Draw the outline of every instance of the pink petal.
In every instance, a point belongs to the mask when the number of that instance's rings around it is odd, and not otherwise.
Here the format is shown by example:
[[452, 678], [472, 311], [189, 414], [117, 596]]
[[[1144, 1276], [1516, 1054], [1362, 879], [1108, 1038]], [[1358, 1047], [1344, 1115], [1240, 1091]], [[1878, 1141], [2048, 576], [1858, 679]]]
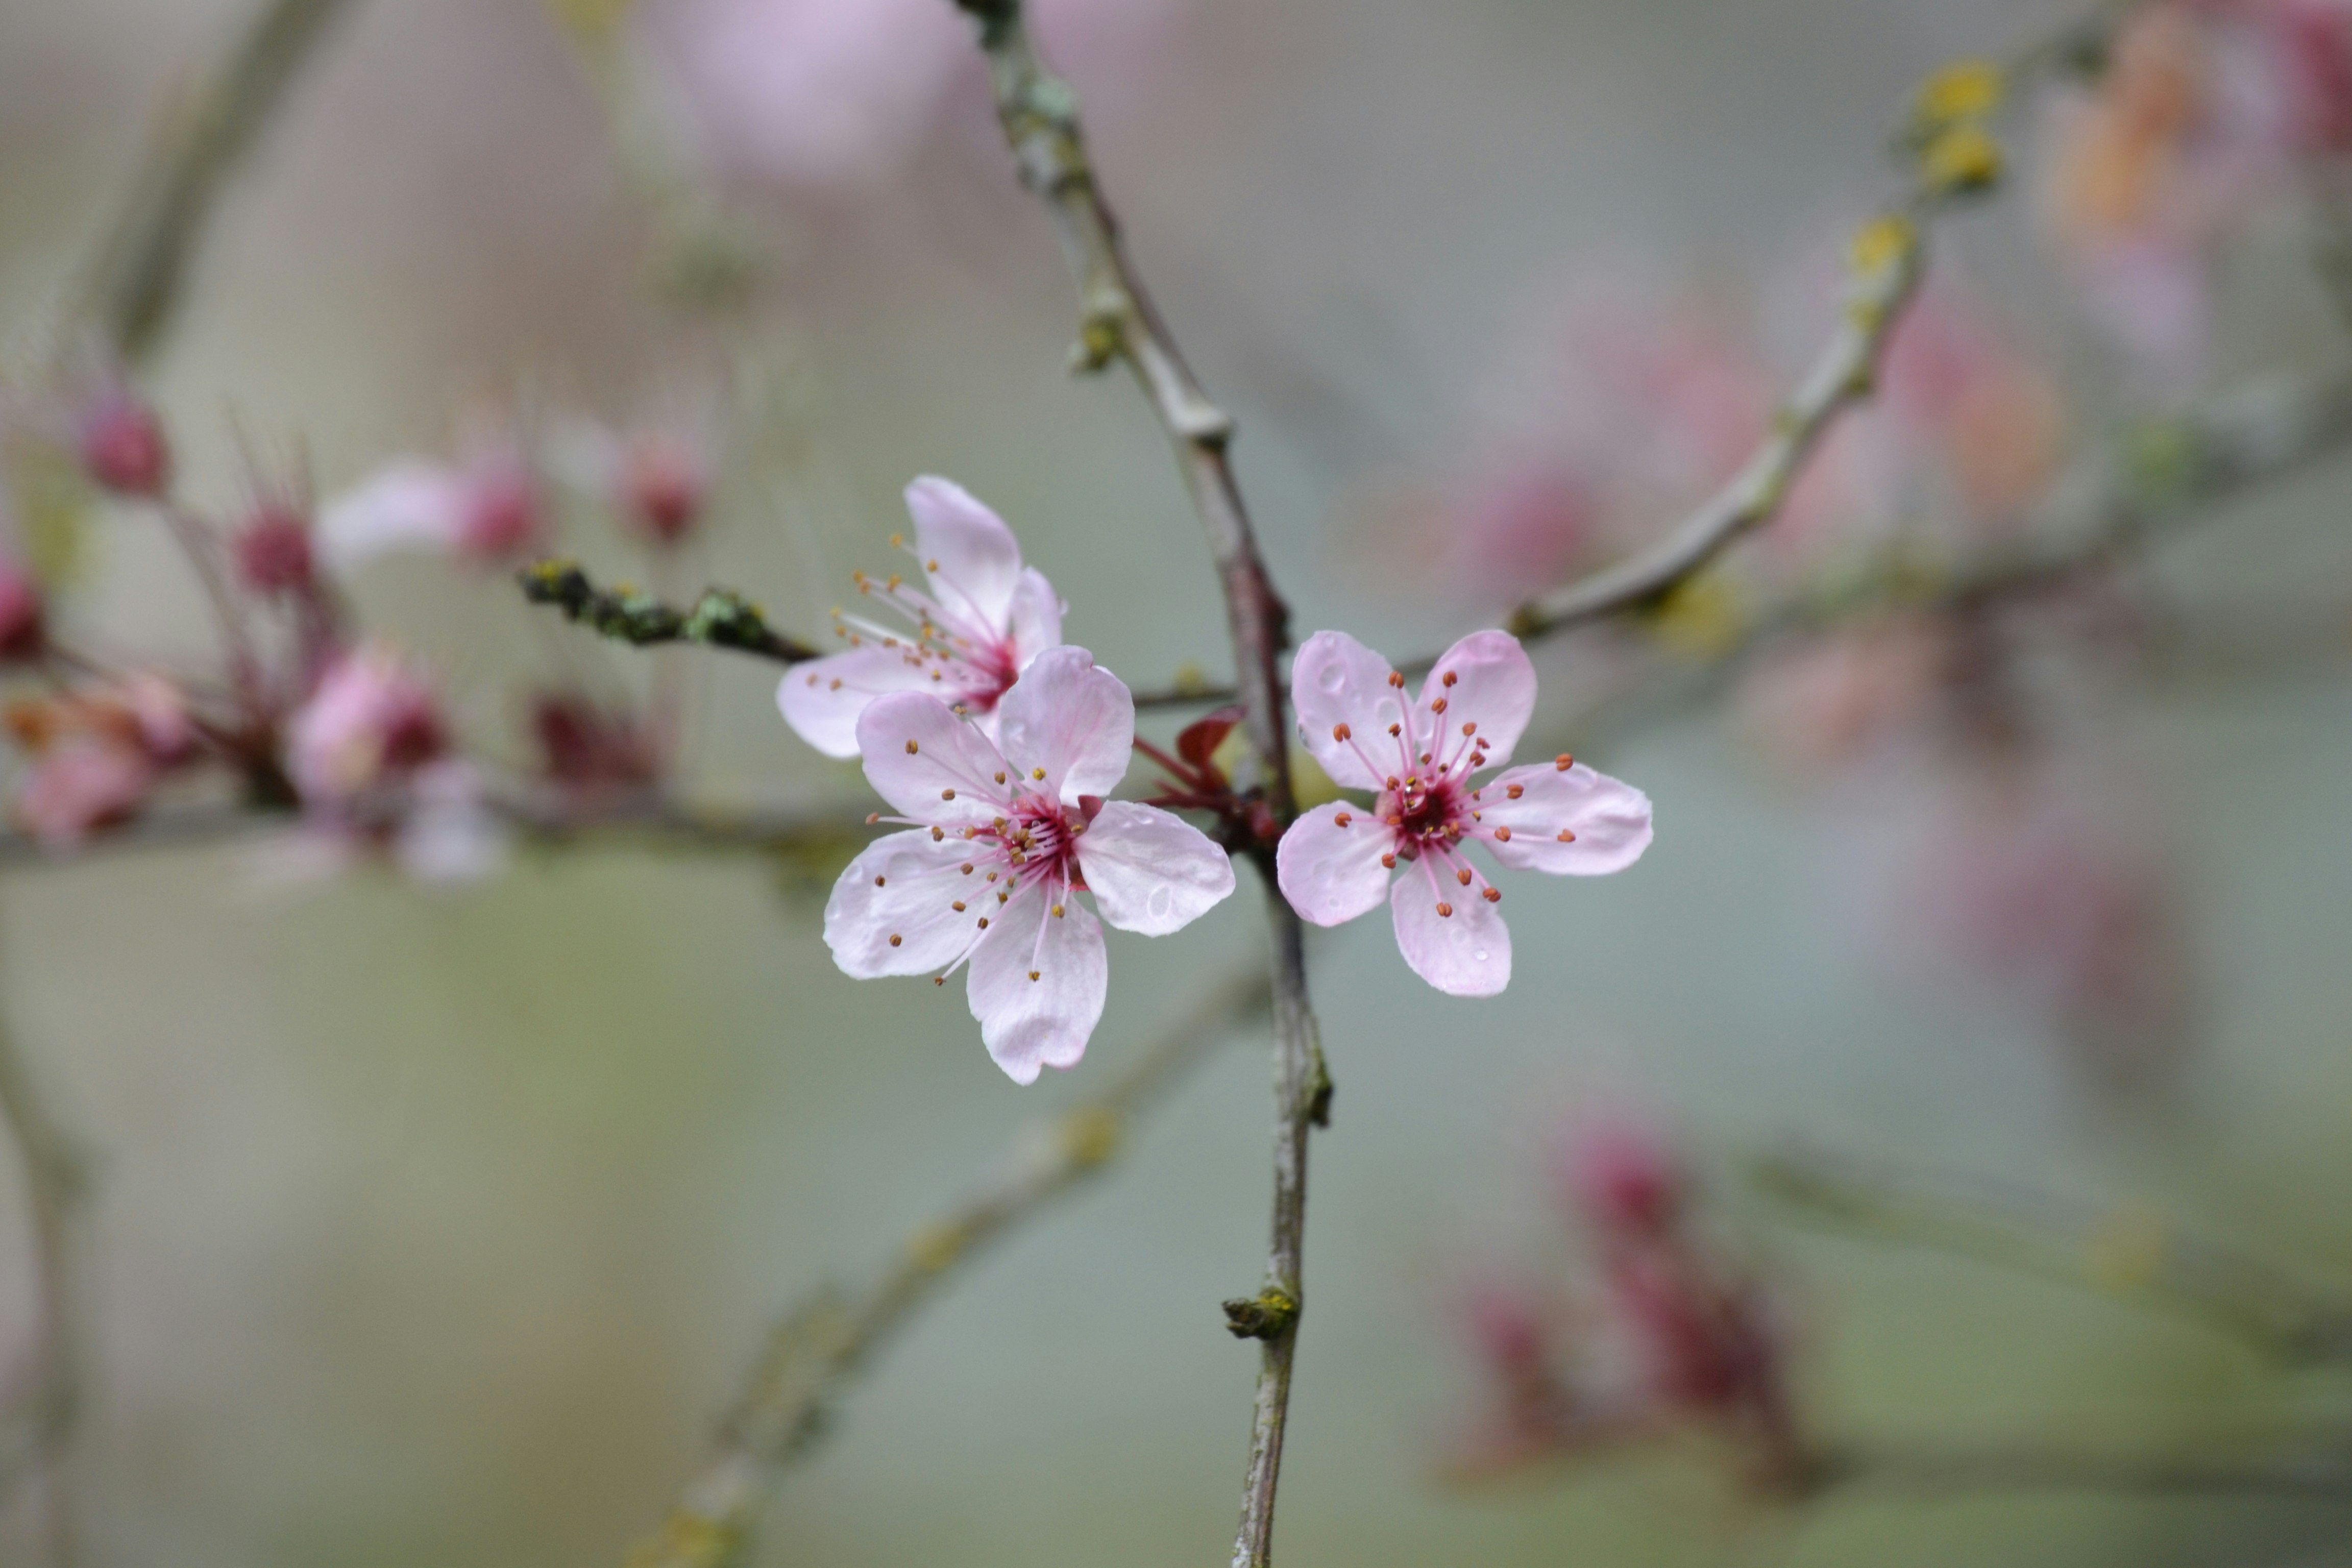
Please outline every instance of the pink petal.
[[936, 841], [928, 828], [887, 835], [870, 845], [855, 858], [835, 885], [824, 911], [824, 937], [842, 972], [859, 979], [926, 973], [953, 963], [975, 935], [977, 916], [954, 910], [951, 904], [975, 878], [961, 874], [971, 847], [956, 833]]
[[867, 706], [880, 695], [920, 690], [952, 704], [965, 694], [950, 680], [934, 681], [931, 677], [940, 667], [938, 660], [917, 661], [904, 649], [870, 643], [792, 668], [781, 679], [776, 699], [783, 719], [803, 740], [827, 756], [845, 758], [858, 755], [857, 722]]
[[1042, 1067], [1069, 1068], [1079, 1060], [1104, 1009], [1108, 982], [1107, 955], [1100, 925], [1082, 905], [1067, 900], [1063, 917], [1054, 917], [1042, 884], [1033, 883], [1003, 908], [971, 961], [966, 997], [992, 1057], [1017, 1084], [1034, 1083]]
[[1013, 596], [1008, 631], [1016, 676], [1041, 652], [1062, 642], [1062, 624], [1065, 607], [1045, 574], [1031, 567], [1022, 573]]
[[[1460, 639], [1437, 660], [1423, 688], [1415, 720], [1424, 734], [1433, 719], [1445, 746], [1441, 755], [1451, 756], [1465, 740], [1474, 739], [1496, 765], [1505, 762], [1533, 715], [1538, 686], [1534, 667], [1517, 638], [1499, 630], [1475, 632]], [[1447, 704], [1442, 715], [1433, 715], [1432, 703], [1441, 699]], [[1475, 737], [1465, 737], [1464, 725], [1475, 723]], [[1454, 677], [1454, 685], [1446, 685], [1447, 676]]]
[[[1653, 837], [1651, 802], [1642, 791], [1578, 763], [1563, 773], [1553, 763], [1539, 763], [1507, 770], [1479, 785], [1475, 805], [1483, 828], [1508, 827], [1511, 838], [1486, 845], [1496, 859], [1508, 868], [1559, 875], [1596, 876], [1622, 871], [1642, 857]], [[1559, 840], [1562, 829], [1574, 835], [1571, 842]], [[1509, 797], [1514, 785], [1523, 792], [1517, 800]]]
[[1117, 677], [1097, 666], [1087, 650], [1065, 645], [1040, 653], [999, 704], [1000, 731], [1005, 753], [1034, 788], [1073, 805], [1084, 795], [1108, 795], [1124, 777], [1131, 759], [1134, 724], [1132, 694]]
[[1334, 926], [1360, 917], [1377, 907], [1388, 891], [1391, 873], [1380, 858], [1391, 848], [1393, 834], [1366, 809], [1344, 801], [1326, 804], [1300, 816], [1286, 832], [1277, 849], [1277, 882], [1284, 896], [1301, 918], [1318, 925]]
[[[1405, 771], [1397, 742], [1386, 731], [1403, 718], [1402, 689], [1390, 685], [1391, 667], [1386, 659], [1345, 633], [1326, 630], [1318, 633], [1297, 650], [1291, 677], [1293, 700], [1303, 742], [1327, 773], [1342, 787], [1381, 789], [1389, 773]], [[1335, 731], [1344, 724], [1351, 733], [1349, 740], [1335, 739]]]
[[[1450, 877], [1428, 874], [1425, 860], [1398, 878], [1390, 896], [1399, 949], [1414, 973], [1441, 991], [1456, 996], [1481, 997], [1500, 994], [1510, 979], [1512, 956], [1509, 934], [1496, 906], [1486, 902], [1475, 889], [1457, 887]], [[1441, 903], [1453, 912], [1443, 917], [1438, 911]]]
[[948, 825], [985, 823], [1010, 811], [1010, 765], [983, 734], [933, 696], [911, 692], [883, 696], [870, 703], [857, 723], [859, 745], [868, 783], [897, 810], [919, 821]]
[[1192, 922], [1234, 891], [1235, 879], [1229, 855], [1197, 829], [1165, 811], [1136, 803], [1112, 801], [1102, 807], [1076, 844], [1082, 875], [1105, 921], [1115, 928], [1155, 936], [1168, 934]]
[[917, 548], [924, 563], [932, 595], [950, 617], [969, 623], [971, 631], [1003, 635], [1023, 572], [1020, 550], [1012, 531], [993, 511], [950, 480], [926, 475], [908, 485], [904, 498], [916, 529]]
[[462, 539], [468, 514], [470, 490], [462, 476], [443, 466], [418, 459], [402, 459], [384, 468], [326, 506], [320, 515], [317, 531], [322, 557], [331, 571], [340, 575], [383, 553], [402, 549], [455, 552]]

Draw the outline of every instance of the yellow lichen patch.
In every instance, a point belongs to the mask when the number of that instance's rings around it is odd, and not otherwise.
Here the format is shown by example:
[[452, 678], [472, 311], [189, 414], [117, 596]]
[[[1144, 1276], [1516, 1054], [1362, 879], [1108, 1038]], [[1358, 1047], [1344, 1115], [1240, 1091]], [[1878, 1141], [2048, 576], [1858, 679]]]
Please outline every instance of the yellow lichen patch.
[[1922, 180], [1930, 190], [1942, 195], [1985, 190], [1998, 182], [2005, 168], [2005, 156], [1998, 141], [1979, 125], [1966, 122], [1955, 125], [1936, 136], [1921, 152], [1919, 165]]
[[1100, 1106], [1081, 1108], [1070, 1113], [1064, 1121], [1060, 1131], [1063, 1148], [1069, 1160], [1081, 1166], [1091, 1167], [1104, 1163], [1116, 1155], [1123, 1135], [1123, 1121], [1118, 1112]]
[[1650, 623], [1660, 644], [1674, 653], [1702, 661], [1720, 657], [1736, 647], [1744, 632], [1746, 618], [1735, 589], [1721, 574], [1708, 572], [1687, 580], [1670, 593], [1658, 605]]
[[1915, 227], [1906, 218], [1886, 214], [1868, 223], [1856, 232], [1850, 245], [1850, 263], [1856, 273], [1866, 277], [1876, 275], [1909, 258], [1918, 243]]
[[964, 1248], [966, 1237], [961, 1228], [949, 1225], [932, 1224], [920, 1228], [908, 1241], [907, 1249], [909, 1259], [917, 1268], [930, 1273], [941, 1272], [953, 1265]]
[[1916, 125], [1924, 132], [1939, 132], [1958, 121], [1980, 119], [1999, 108], [2007, 88], [2004, 74], [1997, 63], [1980, 58], [1958, 60], [1933, 73], [1921, 86], [1914, 101], [1913, 117]]

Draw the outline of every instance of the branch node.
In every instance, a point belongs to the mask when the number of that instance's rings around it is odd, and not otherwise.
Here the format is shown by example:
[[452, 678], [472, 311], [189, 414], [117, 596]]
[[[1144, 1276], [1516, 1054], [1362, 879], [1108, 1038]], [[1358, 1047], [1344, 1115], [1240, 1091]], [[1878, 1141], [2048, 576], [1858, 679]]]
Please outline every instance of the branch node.
[[1279, 1288], [1270, 1286], [1253, 1298], [1229, 1300], [1223, 1303], [1229, 1331], [1237, 1339], [1276, 1340], [1284, 1334], [1296, 1321], [1299, 1309], [1297, 1300]]

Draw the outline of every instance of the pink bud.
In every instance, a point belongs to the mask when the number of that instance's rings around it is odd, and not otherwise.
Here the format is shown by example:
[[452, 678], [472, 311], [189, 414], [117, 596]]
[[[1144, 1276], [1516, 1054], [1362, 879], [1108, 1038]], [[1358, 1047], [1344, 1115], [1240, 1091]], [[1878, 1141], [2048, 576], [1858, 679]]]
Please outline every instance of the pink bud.
[[485, 465], [472, 476], [458, 534], [459, 548], [478, 560], [496, 561], [518, 555], [530, 546], [541, 531], [540, 498], [534, 478], [520, 461], [505, 460]]
[[154, 780], [153, 770], [140, 752], [96, 732], [72, 735], [39, 757], [25, 775], [15, 804], [15, 817], [46, 847], [55, 850], [72, 848], [94, 832], [121, 824], [137, 813]]
[[683, 440], [650, 434], [634, 442], [627, 454], [621, 477], [621, 500], [625, 517], [652, 543], [667, 546], [680, 543], [699, 520], [708, 499], [709, 478], [699, 456]]
[[37, 584], [27, 572], [13, 564], [0, 565], [0, 662], [20, 662], [38, 657], [45, 645], [45, 604]]
[[1664, 1236], [1678, 1225], [1687, 1185], [1682, 1165], [1662, 1138], [1645, 1128], [1618, 1121], [1593, 1129], [1578, 1137], [1567, 1152], [1562, 1173], [1569, 1197], [1591, 1224], [1608, 1237], [1622, 1239], [1648, 1239]]
[[238, 581], [249, 591], [263, 595], [298, 593], [308, 589], [315, 580], [315, 563], [310, 531], [305, 519], [298, 513], [277, 505], [266, 503], [257, 509], [232, 542]]
[[161, 421], [150, 405], [127, 387], [117, 386], [100, 395], [84, 411], [79, 431], [79, 457], [91, 481], [119, 495], [145, 498], [160, 497], [170, 480], [171, 458], [167, 437]]

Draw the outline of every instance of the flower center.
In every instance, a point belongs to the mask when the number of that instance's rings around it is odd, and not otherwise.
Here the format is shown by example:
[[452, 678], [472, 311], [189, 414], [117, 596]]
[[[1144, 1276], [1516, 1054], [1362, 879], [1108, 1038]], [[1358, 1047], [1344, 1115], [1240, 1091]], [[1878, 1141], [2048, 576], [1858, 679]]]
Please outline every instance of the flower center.
[[1454, 777], [1448, 775], [1428, 780], [1414, 776], [1404, 779], [1397, 789], [1381, 792], [1376, 805], [1377, 815], [1414, 847], [1440, 840], [1449, 843], [1458, 841], [1468, 828], [1466, 798]]

